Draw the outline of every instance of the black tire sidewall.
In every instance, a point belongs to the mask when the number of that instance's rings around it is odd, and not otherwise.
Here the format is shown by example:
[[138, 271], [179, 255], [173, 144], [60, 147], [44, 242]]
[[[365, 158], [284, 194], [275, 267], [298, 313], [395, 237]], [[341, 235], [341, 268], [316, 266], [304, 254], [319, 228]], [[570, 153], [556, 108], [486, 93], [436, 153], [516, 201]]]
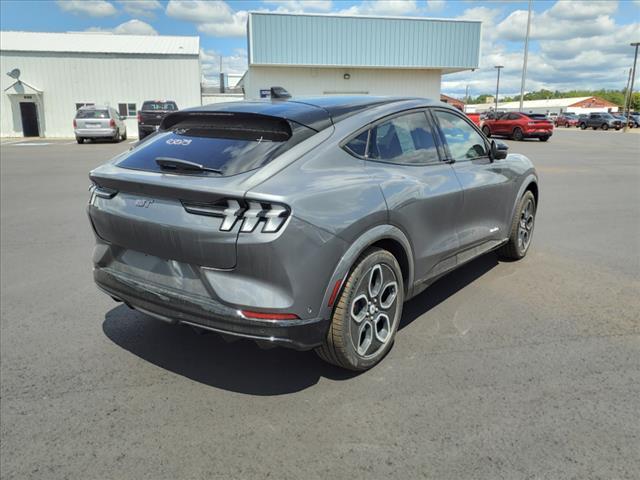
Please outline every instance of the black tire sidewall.
[[[379, 362], [388, 352], [392, 347], [401, 318], [404, 299], [404, 288], [402, 274], [398, 263], [394, 256], [385, 250], [376, 249], [363, 256], [347, 279], [350, 288], [342, 292], [345, 297], [346, 310], [342, 312], [342, 322], [343, 328], [340, 340], [342, 350], [346, 355], [349, 368], [356, 370], [366, 370]], [[373, 357], [365, 359], [358, 355], [351, 339], [351, 330], [352, 324], [350, 316], [351, 303], [355, 296], [358, 284], [370, 268], [378, 263], [383, 263], [387, 265], [394, 271], [398, 285], [397, 312], [392, 325], [391, 340], [378, 352]]]
[[[518, 205], [514, 220], [514, 227], [511, 233], [512, 238], [511, 239], [513, 242], [519, 258], [523, 258], [526, 254], [531, 245], [533, 234], [535, 229], [537, 209], [535, 198], [530, 191], [526, 191], [522, 197]], [[534, 219], [533, 227], [530, 233], [530, 238], [528, 246], [525, 250], [521, 249], [518, 242], [518, 230], [522, 209], [527, 199], [531, 199], [533, 203], [533, 207], [534, 211], [533, 213]]]

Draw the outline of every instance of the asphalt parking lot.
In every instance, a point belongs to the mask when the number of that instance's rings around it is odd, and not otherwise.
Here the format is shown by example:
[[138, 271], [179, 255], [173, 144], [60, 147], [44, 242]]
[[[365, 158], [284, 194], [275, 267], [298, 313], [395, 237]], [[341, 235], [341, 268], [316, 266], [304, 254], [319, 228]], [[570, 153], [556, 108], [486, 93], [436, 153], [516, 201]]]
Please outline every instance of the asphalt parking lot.
[[524, 261], [507, 264], [491, 253], [450, 274], [407, 304], [395, 346], [381, 365], [357, 376], [323, 364], [312, 352], [261, 349], [246, 340], [228, 344], [214, 334], [199, 335], [187, 327], [168, 326], [116, 303], [93, 287], [91, 272], [92, 237], [85, 214], [89, 170], [130, 146], [126, 143], [78, 145], [69, 141], [6, 141], [0, 148], [1, 190], [1, 308], [0, 362], [1, 470], [3, 479], [45, 478], [122, 479], [252, 478], [297, 479], [333, 478], [534, 479], [633, 479], [640, 474], [640, 133], [561, 130], [548, 142], [509, 142], [512, 150], [532, 157], [541, 176], [541, 200], [532, 248]]

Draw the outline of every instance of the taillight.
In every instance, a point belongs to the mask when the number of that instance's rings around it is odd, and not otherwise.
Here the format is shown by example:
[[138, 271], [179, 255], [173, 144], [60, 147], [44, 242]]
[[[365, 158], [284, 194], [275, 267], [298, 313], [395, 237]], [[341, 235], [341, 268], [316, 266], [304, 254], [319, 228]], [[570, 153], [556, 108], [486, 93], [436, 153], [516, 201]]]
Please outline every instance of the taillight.
[[137, 112], [137, 122], [140, 123], [141, 121], [141, 116], [140, 112]]
[[115, 121], [114, 119], [110, 119], [110, 120], [109, 124], [111, 128], [115, 128], [116, 124], [115, 125]]
[[77, 123], [75, 119], [73, 121], [73, 127], [75, 128], [77, 127]]
[[253, 232], [259, 224], [262, 224], [262, 233], [274, 233], [278, 231], [286, 221], [290, 213], [288, 206], [253, 200], [244, 201], [246, 200], [225, 199], [214, 204], [210, 204], [187, 202], [182, 202], [184, 207], [187, 212], [194, 214], [219, 217], [224, 219], [219, 229], [222, 231], [231, 231], [237, 222], [241, 222], [240, 232], [247, 233]]

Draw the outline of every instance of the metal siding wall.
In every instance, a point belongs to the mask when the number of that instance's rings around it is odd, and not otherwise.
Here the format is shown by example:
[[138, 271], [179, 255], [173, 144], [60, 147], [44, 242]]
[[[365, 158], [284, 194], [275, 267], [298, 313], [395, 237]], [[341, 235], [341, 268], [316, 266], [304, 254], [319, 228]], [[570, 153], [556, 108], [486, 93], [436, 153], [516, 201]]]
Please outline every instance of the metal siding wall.
[[[0, 65], [3, 72], [17, 67], [22, 71], [21, 79], [43, 90], [43, 105], [38, 107], [41, 117], [41, 133], [48, 137], [73, 137], [72, 121], [76, 102], [108, 103], [117, 109], [119, 103], [135, 103], [139, 109], [143, 100], [158, 98], [173, 99], [183, 108], [200, 105], [200, 70], [198, 56], [148, 56], [94, 55], [46, 53], [20, 53], [3, 51], [0, 55]], [[0, 136], [22, 136], [21, 124], [17, 123], [10, 95], [2, 93], [0, 99]], [[127, 120], [127, 132], [129, 136], [137, 137], [137, 125], [135, 117]], [[13, 83], [12, 79], [3, 74], [0, 86], [3, 90]]]
[[252, 13], [250, 37], [254, 65], [305, 65], [378, 66], [427, 68], [431, 67], [478, 68], [481, 23], [418, 19], [315, 16], [299, 15], [281, 15]]

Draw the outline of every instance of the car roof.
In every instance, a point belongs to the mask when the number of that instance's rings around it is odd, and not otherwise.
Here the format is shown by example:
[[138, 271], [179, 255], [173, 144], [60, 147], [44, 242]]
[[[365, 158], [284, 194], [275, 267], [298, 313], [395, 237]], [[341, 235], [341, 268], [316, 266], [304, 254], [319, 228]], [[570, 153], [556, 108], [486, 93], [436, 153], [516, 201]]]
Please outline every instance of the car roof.
[[421, 100], [425, 106], [441, 104], [429, 99], [418, 99], [414, 97], [382, 97], [362, 95], [354, 96], [337, 96], [309, 97], [299, 97], [283, 100], [266, 99], [212, 104], [183, 110], [183, 112], [211, 112], [250, 113], [283, 118], [309, 127], [319, 131], [346, 118], [366, 109], [382, 105], [410, 100]]
[[112, 107], [105, 105], [86, 105], [81, 107], [77, 110], [107, 110], [114, 107]]

